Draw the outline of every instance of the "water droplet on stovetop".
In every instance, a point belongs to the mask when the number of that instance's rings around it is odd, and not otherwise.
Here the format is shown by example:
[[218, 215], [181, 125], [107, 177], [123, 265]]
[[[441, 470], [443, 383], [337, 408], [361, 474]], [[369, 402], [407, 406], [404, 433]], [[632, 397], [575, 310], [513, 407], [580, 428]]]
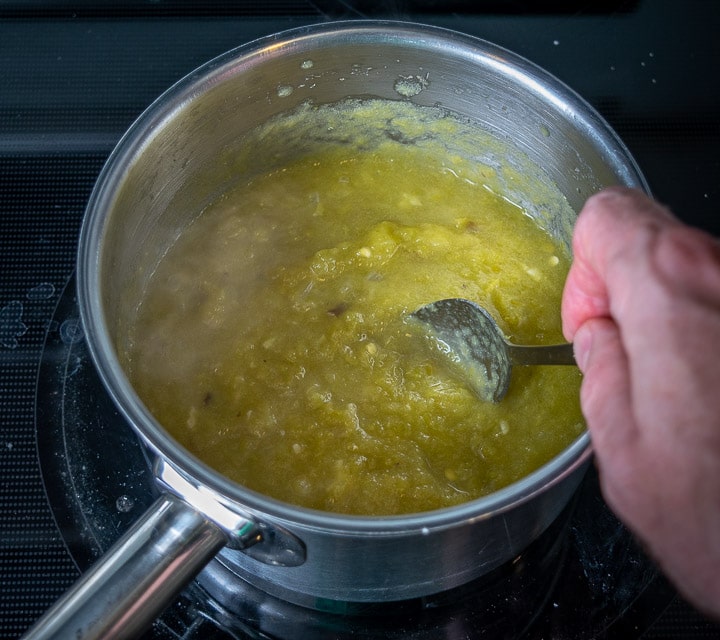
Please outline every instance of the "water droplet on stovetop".
[[7, 305], [0, 309], [0, 345], [4, 346], [10, 349], [16, 349], [19, 345], [18, 338], [24, 335], [27, 331], [27, 326], [22, 322], [23, 306], [21, 302], [17, 301], [11, 301]]
[[134, 499], [126, 495], [122, 495], [116, 499], [116, 507], [119, 512], [126, 513], [131, 511], [134, 507], [135, 503]]
[[67, 345], [75, 344], [81, 341], [84, 336], [84, 331], [81, 323], [78, 318], [67, 318], [60, 326], [59, 331], [62, 342]]
[[27, 299], [33, 301], [38, 301], [50, 299], [55, 294], [55, 286], [51, 283], [45, 282], [39, 284], [28, 291], [26, 295]]

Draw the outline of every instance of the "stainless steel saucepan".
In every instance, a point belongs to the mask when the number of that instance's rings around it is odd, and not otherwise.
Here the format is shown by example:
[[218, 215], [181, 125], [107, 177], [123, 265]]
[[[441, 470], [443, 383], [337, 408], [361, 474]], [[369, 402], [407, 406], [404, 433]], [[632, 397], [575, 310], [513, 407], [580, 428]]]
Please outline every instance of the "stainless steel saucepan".
[[[355, 21], [302, 28], [269, 37], [231, 51], [204, 65], [168, 90], [142, 114], [113, 151], [90, 198], [80, 238], [77, 271], [80, 309], [90, 353], [106, 389], [153, 456], [160, 498], [138, 522], [27, 635], [33, 638], [136, 637], [216, 553], [222, 561], [266, 592], [309, 606], [315, 601], [374, 602], [415, 598], [464, 584], [513, 558], [548, 527], [571, 498], [591, 458], [590, 439], [585, 433], [545, 466], [520, 481], [489, 496], [453, 508], [397, 517], [354, 517], [296, 508], [243, 488], [210, 469], [179, 445], [144, 407], [127, 378], [118, 358], [125, 323], [159, 257], [203, 206], [238, 178], [218, 159], [236, 153], [246, 131], [308, 100], [327, 104], [350, 96], [408, 100], [423, 105], [437, 105], [474, 121], [511, 144], [544, 170], [544, 179], [560, 188], [576, 212], [590, 194], [614, 183], [646, 188], [644, 179], [624, 144], [589, 105], [549, 74], [524, 59], [492, 44], [442, 29], [396, 22]], [[569, 242], [568, 225], [557, 224], [557, 231]]]

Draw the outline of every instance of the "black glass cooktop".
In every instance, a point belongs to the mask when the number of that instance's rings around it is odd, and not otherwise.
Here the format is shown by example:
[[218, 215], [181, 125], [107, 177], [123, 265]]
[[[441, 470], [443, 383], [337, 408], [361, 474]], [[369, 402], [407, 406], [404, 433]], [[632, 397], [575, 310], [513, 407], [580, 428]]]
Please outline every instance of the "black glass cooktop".
[[[0, 2], [0, 638], [17, 638], [135, 518], [154, 492], [141, 449], [104, 394], [86, 354], [74, 296], [73, 268], [79, 226], [93, 182], [115, 142], [138, 114], [170, 84], [215, 55], [260, 36], [291, 27], [334, 19], [373, 17], [413, 20], [456, 29], [501, 44], [545, 67], [591, 102], [612, 124], [633, 152], [655, 194], [685, 220], [720, 235], [720, 162], [717, 151], [720, 140], [720, 44], [720, 5], [712, 1], [560, 2], [400, 0], [267, 0], [263, 2], [56, 2]], [[686, 606], [603, 503], [592, 471], [572, 504], [551, 529], [513, 563], [464, 588], [434, 598], [362, 610], [313, 612], [273, 599], [230, 577], [221, 562], [213, 562], [149, 631], [148, 638], [595, 638], [720, 638], [720, 628]]]
[[[282, 640], [358, 637], [378, 640], [391, 637], [412, 639], [446, 637], [449, 633], [470, 639], [483, 638], [545, 637], [578, 639], [595, 637], [600, 630], [626, 628], [628, 618], [645, 628], [671, 603], [672, 589], [599, 497], [596, 474], [590, 472], [575, 499], [545, 534], [507, 565], [467, 585], [437, 595], [399, 603], [377, 604], [327, 603], [316, 612], [279, 601], [248, 585], [218, 561], [212, 563], [178, 602], [157, 624], [156, 633], [177, 622], [180, 612], [190, 610], [207, 625], [212, 621], [217, 625], [254, 638], [253, 632]], [[152, 502], [155, 494], [149, 463], [133, 432], [124, 424], [102, 386], [86, 350], [76, 304], [74, 281], [69, 282], [52, 317], [37, 380], [38, 453], [41, 473], [52, 513], [73, 559], [85, 570]]]

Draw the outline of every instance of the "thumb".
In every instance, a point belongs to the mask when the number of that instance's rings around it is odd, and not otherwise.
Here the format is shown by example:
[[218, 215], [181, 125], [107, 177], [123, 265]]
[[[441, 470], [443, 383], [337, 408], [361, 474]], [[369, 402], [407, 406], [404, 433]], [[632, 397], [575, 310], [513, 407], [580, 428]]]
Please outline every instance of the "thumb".
[[628, 359], [623, 346], [619, 330], [615, 322], [608, 318], [593, 318], [582, 324], [578, 329], [574, 338], [574, 344], [577, 361], [584, 375], [581, 391], [581, 405], [592, 439], [594, 448], [601, 464], [606, 456], [614, 457], [628, 450], [630, 441], [637, 433], [632, 405], [632, 393]]

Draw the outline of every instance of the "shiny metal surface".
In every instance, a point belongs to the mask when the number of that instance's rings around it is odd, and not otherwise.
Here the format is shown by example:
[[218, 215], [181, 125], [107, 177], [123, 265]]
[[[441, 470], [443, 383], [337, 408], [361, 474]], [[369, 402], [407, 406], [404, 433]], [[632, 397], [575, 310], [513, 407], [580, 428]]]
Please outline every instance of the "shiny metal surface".
[[[380, 601], [417, 597], [464, 583], [511, 559], [551, 523], [576, 489], [591, 456], [586, 433], [547, 465], [519, 482], [488, 497], [449, 509], [401, 517], [359, 518], [299, 509], [244, 489], [212, 471], [176, 443], [143, 406], [120, 367], [117, 351], [124, 349], [120, 337], [146, 280], [162, 253], [206, 203], [237, 179], [222, 158], [241, 151], [243, 134], [256, 125], [309, 99], [321, 104], [352, 96], [410, 100], [422, 105], [438, 105], [473, 120], [508, 141], [546, 171], [545, 179], [558, 185], [576, 211], [588, 195], [609, 184], [646, 185], [625, 146], [589, 106], [555, 79], [525, 60], [488, 43], [443, 30], [396, 23], [356, 22], [305, 28], [259, 41], [213, 60], [174, 86], [145, 112], [118, 145], [101, 174], [90, 201], [81, 235], [78, 259], [78, 294], [90, 351], [101, 378], [123, 414], [154, 454], [209, 490], [225, 507], [250, 517], [270, 535], [275, 526], [302, 541], [308, 560], [297, 567], [274, 566], [227, 547], [220, 552], [220, 560], [271, 593], [312, 605], [313, 600]], [[549, 219], [550, 229], [568, 242], [572, 221]], [[259, 171], [268, 164], [267, 158], [256, 158]], [[523, 194], [512, 194], [522, 205]], [[170, 488], [182, 498], [184, 491]]]
[[227, 541], [226, 534], [206, 518], [190, 509], [181, 501], [169, 494], [159, 498], [130, 531], [57, 602], [23, 637], [28, 640], [81, 638], [86, 639], [117, 638], [136, 639], [141, 633]]
[[548, 345], [535, 345], [515, 344], [508, 342], [497, 323], [487, 310], [476, 303], [462, 298], [448, 298], [424, 305], [409, 315], [409, 319], [442, 354], [447, 365], [482, 401], [499, 402], [505, 397], [509, 387], [513, 365], [575, 365], [573, 345], [569, 343]]
[[271, 527], [255, 520], [252, 516], [242, 513], [237, 504], [228, 504], [227, 500], [193, 478], [187, 476], [162, 457], [158, 457], [155, 462], [154, 475], [159, 486], [170, 494], [180, 496], [190, 509], [202, 514], [227, 533], [226, 543], [229, 548], [238, 549], [260, 562], [283, 567], [298, 567], [306, 561], [306, 550], [303, 542], [277, 524]]

